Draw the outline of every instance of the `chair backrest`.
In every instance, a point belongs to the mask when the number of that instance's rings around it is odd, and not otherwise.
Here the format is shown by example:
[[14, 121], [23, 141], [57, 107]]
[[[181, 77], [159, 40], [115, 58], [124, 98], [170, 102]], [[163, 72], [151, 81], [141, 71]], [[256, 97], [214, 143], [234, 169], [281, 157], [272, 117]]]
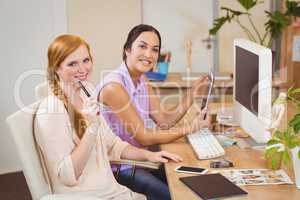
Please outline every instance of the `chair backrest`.
[[36, 200], [40, 199], [43, 196], [50, 193], [50, 190], [46, 182], [43, 174], [43, 170], [38, 156], [38, 152], [35, 146], [33, 135], [33, 129], [32, 124], [33, 120], [33, 116], [36, 111], [39, 102], [30, 105], [24, 108], [9, 116], [6, 121], [10, 129], [17, 148], [22, 165], [24, 174], [33, 199]]
[[50, 95], [51, 93], [52, 95], [52, 92], [47, 82], [43, 82], [41, 83], [35, 87], [35, 95], [38, 100], [42, 99]]

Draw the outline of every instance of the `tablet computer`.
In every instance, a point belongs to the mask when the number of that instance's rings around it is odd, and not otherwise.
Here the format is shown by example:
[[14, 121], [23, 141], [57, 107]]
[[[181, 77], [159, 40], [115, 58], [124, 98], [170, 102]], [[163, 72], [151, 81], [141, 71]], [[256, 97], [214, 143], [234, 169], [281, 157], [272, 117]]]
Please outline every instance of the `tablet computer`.
[[215, 79], [214, 74], [212, 70], [211, 69], [209, 74], [210, 82], [208, 93], [206, 98], [203, 98], [201, 106], [201, 110], [206, 109], [208, 108], [208, 104], [211, 97], [212, 89], [213, 89], [214, 79]]

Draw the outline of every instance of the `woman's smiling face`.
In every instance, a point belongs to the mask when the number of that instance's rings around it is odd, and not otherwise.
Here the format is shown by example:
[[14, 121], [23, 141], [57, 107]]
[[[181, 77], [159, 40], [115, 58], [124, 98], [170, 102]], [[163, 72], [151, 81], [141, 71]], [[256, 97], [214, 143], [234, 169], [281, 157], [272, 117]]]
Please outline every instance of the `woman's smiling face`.
[[92, 61], [89, 54], [87, 47], [85, 45], [81, 45], [73, 52], [65, 58], [65, 59], [60, 65], [56, 72], [60, 78], [60, 80], [68, 84], [73, 85], [73, 84], [77, 85], [78, 80], [82, 81], [86, 81], [88, 78], [92, 69]]
[[148, 31], [146, 32], [142, 32], [136, 39], [132, 44], [131, 48], [126, 50], [126, 57], [127, 55], [126, 62], [127, 66], [136, 71], [143, 73], [150, 71], [156, 64], [159, 56], [159, 39], [157, 35], [153, 32]]

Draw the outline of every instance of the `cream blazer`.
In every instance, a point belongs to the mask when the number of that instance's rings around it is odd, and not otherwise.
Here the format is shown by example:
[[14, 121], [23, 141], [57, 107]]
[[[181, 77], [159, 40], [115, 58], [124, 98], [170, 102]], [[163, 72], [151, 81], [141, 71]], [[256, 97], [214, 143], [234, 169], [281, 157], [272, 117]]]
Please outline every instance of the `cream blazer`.
[[118, 199], [122, 200], [137, 199], [146, 199], [145, 196], [132, 192], [127, 188], [117, 183], [112, 172], [109, 160], [116, 160], [120, 159], [121, 153], [129, 144], [121, 140], [119, 137], [115, 136], [102, 116], [100, 118], [100, 124], [101, 128], [100, 133], [93, 144], [93, 149], [89, 157], [86, 165], [80, 177], [76, 180], [72, 161], [70, 157], [71, 153], [79, 142], [79, 139], [72, 128], [68, 114], [64, 106], [63, 102], [53, 95], [51, 95], [44, 99], [41, 103], [38, 109], [35, 124], [35, 131], [37, 142], [41, 148], [52, 184], [54, 193], [61, 194], [80, 192], [99, 197], [99, 199]]

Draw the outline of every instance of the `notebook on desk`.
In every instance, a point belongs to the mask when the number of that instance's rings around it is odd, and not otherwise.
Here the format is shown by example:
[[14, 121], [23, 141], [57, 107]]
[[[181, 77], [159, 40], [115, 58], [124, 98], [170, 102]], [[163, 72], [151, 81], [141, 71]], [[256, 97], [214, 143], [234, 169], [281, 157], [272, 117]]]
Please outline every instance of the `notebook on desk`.
[[178, 178], [193, 191], [203, 199], [206, 200], [222, 198], [248, 194], [246, 191], [242, 190], [242, 189], [231, 182], [226, 178], [220, 174], [207, 174], [209, 175], [204, 175], [188, 177], [184, 177]]

